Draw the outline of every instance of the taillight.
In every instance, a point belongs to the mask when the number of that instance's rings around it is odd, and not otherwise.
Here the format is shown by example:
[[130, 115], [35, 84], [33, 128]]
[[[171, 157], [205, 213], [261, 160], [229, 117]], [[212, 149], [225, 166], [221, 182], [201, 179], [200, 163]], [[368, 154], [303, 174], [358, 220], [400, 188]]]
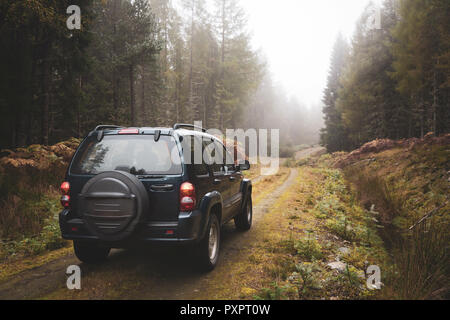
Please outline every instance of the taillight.
[[64, 195], [68, 195], [70, 191], [70, 183], [68, 182], [63, 182], [61, 185], [60, 190], [61, 188], [61, 193]]
[[63, 182], [60, 187], [62, 195], [61, 199], [61, 203], [64, 208], [68, 208], [70, 205], [70, 195], [69, 197], [70, 189], [70, 183], [68, 182]]
[[194, 210], [196, 205], [196, 199], [195, 188], [193, 184], [189, 182], [186, 182], [181, 185], [180, 190], [180, 210], [183, 212], [188, 212]]
[[127, 135], [139, 134], [139, 129], [127, 128], [128, 129], [123, 129], [119, 131], [119, 134], [121, 135], [125, 135], [129, 134]]

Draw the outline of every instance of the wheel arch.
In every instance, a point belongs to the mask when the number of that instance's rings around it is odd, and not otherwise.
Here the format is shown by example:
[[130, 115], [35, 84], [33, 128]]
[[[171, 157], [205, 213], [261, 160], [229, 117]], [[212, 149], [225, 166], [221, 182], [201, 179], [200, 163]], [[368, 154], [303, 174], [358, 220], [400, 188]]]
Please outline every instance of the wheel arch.
[[241, 190], [243, 197], [242, 196], [241, 210], [243, 210], [248, 198], [251, 197], [252, 191], [252, 181], [249, 179], [244, 179], [241, 184]]
[[202, 226], [200, 239], [204, 237], [209, 219], [211, 214], [213, 213], [217, 214], [220, 224], [222, 224], [223, 200], [222, 195], [217, 191], [212, 191], [214, 192], [207, 193], [202, 199], [200, 203], [199, 208], [202, 213], [203, 218], [202, 221]]

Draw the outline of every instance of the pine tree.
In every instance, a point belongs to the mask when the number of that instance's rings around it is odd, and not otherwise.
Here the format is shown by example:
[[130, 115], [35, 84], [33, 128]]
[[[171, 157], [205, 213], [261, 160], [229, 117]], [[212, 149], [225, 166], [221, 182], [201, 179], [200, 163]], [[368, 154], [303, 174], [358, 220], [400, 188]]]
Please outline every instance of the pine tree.
[[[0, 102], [3, 137], [10, 137], [9, 141], [1, 141], [0, 143], [14, 146], [40, 142], [44, 144], [49, 144], [52, 136], [58, 136], [67, 124], [64, 120], [71, 119], [70, 114], [78, 108], [80, 102], [78, 93], [80, 74], [84, 68], [85, 57], [84, 51], [89, 41], [89, 28], [91, 12], [89, 0], [78, 1], [78, 5], [85, 8], [82, 30], [69, 30], [66, 26], [66, 9], [72, 4], [68, 1], [28, 1], [22, 0], [14, 1], [0, 0], [0, 35], [1, 47], [9, 49], [1, 52], [1, 63], [0, 96], [4, 97]], [[62, 96], [61, 89], [67, 94]]]
[[450, 12], [450, 5], [448, 1], [435, 0], [431, 1], [423, 0], [401, 0], [400, 13], [401, 18], [393, 33], [395, 40], [393, 47], [393, 53], [395, 58], [392, 76], [397, 82], [397, 88], [408, 100], [410, 106], [409, 113], [409, 136], [422, 136], [428, 131], [434, 131], [438, 133], [448, 132], [449, 128], [448, 93], [449, 88], [448, 79], [450, 24], [449, 26]]
[[347, 149], [348, 144], [346, 131], [342, 122], [342, 116], [336, 105], [339, 90], [341, 87], [340, 80], [344, 69], [347, 63], [349, 52], [349, 46], [341, 34], [339, 34], [335, 42], [331, 58], [331, 63], [326, 88], [324, 92], [323, 102], [324, 106], [323, 109], [325, 124], [326, 127], [321, 131], [321, 144], [326, 147], [329, 152], [341, 151]]
[[237, 0], [216, 0], [216, 13], [215, 17], [216, 25], [216, 36], [220, 42], [220, 68], [217, 84], [217, 91], [215, 96], [216, 108], [219, 120], [219, 128], [225, 128], [226, 126], [235, 127], [242, 121], [238, 120], [242, 117], [244, 107], [248, 104], [251, 93], [255, 91], [261, 80], [261, 66], [255, 54], [250, 48], [250, 38], [246, 30], [246, 18], [242, 8]]
[[381, 12], [381, 19], [383, 23], [381, 29], [373, 29], [368, 27], [367, 22], [372, 11], [370, 6], [365, 10], [358, 24], [356, 33], [353, 42], [349, 65], [341, 79], [342, 86], [337, 103], [338, 108], [341, 112], [344, 125], [348, 131], [351, 144], [351, 148], [355, 148], [368, 141], [380, 138], [396, 138], [403, 137], [403, 132], [397, 130], [402, 128], [398, 121], [403, 122], [404, 116], [401, 112], [404, 108], [402, 100], [395, 90], [395, 82], [387, 75], [392, 69], [393, 58], [390, 49], [392, 42], [391, 31], [397, 22], [394, 1], [387, 1]]

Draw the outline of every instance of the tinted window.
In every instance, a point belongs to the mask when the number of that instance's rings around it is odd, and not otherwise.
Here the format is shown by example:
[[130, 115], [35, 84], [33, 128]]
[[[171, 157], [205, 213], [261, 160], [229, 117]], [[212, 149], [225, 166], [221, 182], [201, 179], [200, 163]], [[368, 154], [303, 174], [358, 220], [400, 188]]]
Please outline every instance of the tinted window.
[[95, 137], [93, 137], [86, 141], [81, 147], [75, 158], [71, 169], [71, 173], [78, 174], [96, 174], [107, 171], [116, 170], [126, 171], [132, 174], [141, 175], [174, 175], [182, 173], [181, 163], [177, 147], [173, 137], [161, 136], [159, 141], [155, 143], [153, 135], [130, 136], [111, 135], [107, 135], [99, 143]]
[[216, 150], [220, 150], [221, 163], [223, 164], [222, 169], [225, 173], [234, 172], [235, 168], [232, 155], [231, 154], [221, 142], [215, 141], [216, 146]]
[[227, 172], [234, 172], [235, 170], [235, 165], [233, 160], [234, 158], [232, 155], [224, 145], [224, 162]]
[[206, 151], [206, 153], [209, 157], [208, 156], [208, 160], [212, 168], [212, 171], [216, 174], [223, 174], [224, 172], [223, 161], [223, 154], [222, 147], [210, 140], [205, 140], [204, 143]]
[[[184, 160], [187, 165], [192, 165], [194, 169], [195, 174], [198, 176], [209, 175], [209, 171], [207, 166], [203, 158], [204, 147], [200, 138], [197, 138], [193, 136], [184, 136], [181, 146], [182, 145]], [[194, 143], [195, 140], [198, 143]]]

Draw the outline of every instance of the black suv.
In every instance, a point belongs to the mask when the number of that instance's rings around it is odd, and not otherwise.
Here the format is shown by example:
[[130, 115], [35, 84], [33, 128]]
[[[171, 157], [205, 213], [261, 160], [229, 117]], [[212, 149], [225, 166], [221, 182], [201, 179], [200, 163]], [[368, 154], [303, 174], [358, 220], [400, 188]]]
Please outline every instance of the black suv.
[[63, 210], [59, 218], [63, 238], [73, 240], [75, 254], [83, 262], [96, 263], [106, 259], [111, 248], [124, 248], [144, 242], [189, 244], [204, 269], [211, 270], [216, 266], [219, 255], [221, 226], [233, 219], [238, 230], [249, 230], [252, 223], [252, 185], [250, 180], [244, 178], [241, 171], [250, 169], [249, 161], [237, 165], [233, 156], [217, 137], [206, 133], [204, 129], [188, 125], [177, 124], [172, 128], [126, 128], [115, 126], [99, 126], [87, 135], [76, 151], [67, 171], [65, 181], [61, 186]]

